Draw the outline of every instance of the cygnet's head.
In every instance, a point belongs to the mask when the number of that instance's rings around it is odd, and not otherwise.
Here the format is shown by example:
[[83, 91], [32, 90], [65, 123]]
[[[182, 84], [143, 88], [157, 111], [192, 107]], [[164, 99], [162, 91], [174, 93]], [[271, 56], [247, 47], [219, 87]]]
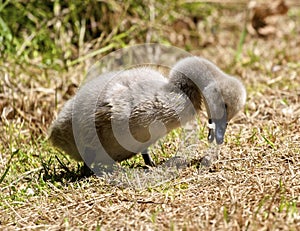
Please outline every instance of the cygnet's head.
[[242, 83], [237, 79], [228, 75], [221, 70], [213, 63], [203, 58], [197, 57], [189, 57], [179, 61], [172, 70], [170, 74], [172, 82], [179, 83], [185, 82], [188, 83], [192, 82], [196, 84], [202, 95], [208, 113], [210, 126], [208, 140], [212, 143], [215, 139], [218, 144], [222, 144], [223, 142], [227, 124], [244, 106], [246, 99], [246, 91]]
[[240, 81], [235, 78], [223, 73], [217, 78], [202, 91], [203, 96], [209, 118], [209, 134], [208, 138], [209, 142], [213, 142], [215, 139], [217, 144], [221, 144], [224, 142], [224, 138], [228, 122], [243, 108], [246, 100], [246, 92], [244, 87]]
[[225, 78], [220, 78], [218, 82], [223, 87], [220, 87], [221, 94], [226, 108], [227, 115], [227, 119], [228, 123], [244, 106], [246, 101], [246, 92], [245, 88], [241, 82], [237, 79], [227, 75], [227, 77]]

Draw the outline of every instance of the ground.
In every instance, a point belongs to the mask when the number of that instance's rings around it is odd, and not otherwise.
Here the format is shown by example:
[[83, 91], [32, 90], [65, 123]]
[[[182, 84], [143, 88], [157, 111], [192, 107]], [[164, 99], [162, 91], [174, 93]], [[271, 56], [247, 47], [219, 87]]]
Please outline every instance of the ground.
[[[160, 25], [167, 34], [169, 44], [178, 46], [212, 61], [229, 74], [240, 77], [247, 90], [247, 102], [245, 107], [234, 120], [229, 123], [225, 141], [218, 161], [208, 168], [204, 168], [194, 165], [177, 171], [168, 178], [163, 176], [167, 172], [160, 172], [156, 168], [152, 172], [123, 179], [123, 185], [114, 184], [111, 179], [104, 180], [94, 176], [78, 179], [80, 167], [73, 161], [51, 146], [46, 140], [48, 128], [63, 104], [72, 95], [84, 77], [86, 71], [95, 60], [96, 56], [77, 61], [66, 71], [40, 68], [32, 59], [33, 65], [23, 65], [12, 60], [2, 60], [0, 70], [0, 110], [1, 114], [0, 127], [0, 229], [7, 230], [163, 230], [298, 230], [300, 226], [300, 38], [300, 8], [294, 5], [290, 7], [286, 14], [275, 16], [271, 32], [259, 35], [251, 26], [251, 10], [244, 4], [227, 7], [212, 5], [212, 9], [205, 19], [194, 20], [185, 16], [179, 15], [172, 25]], [[207, 148], [206, 136], [207, 132], [205, 115], [200, 115], [199, 120], [186, 129], [178, 129], [174, 131], [151, 148], [151, 154], [158, 163], [178, 153], [188, 156], [196, 151], [201, 157]], [[122, 164], [127, 168], [131, 165], [137, 171], [142, 171], [140, 157]], [[149, 36], [161, 36], [153, 29]], [[152, 177], [157, 180], [144, 182], [147, 177]]]

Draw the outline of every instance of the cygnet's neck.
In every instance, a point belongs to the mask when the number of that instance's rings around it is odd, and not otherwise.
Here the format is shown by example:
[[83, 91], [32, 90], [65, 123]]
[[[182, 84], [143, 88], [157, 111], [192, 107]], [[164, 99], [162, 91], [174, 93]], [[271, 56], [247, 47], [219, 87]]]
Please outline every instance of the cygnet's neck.
[[173, 89], [173, 91], [179, 91], [180, 93], [184, 93], [189, 99], [192, 103], [194, 107], [195, 110], [197, 111], [201, 109], [202, 99], [201, 91], [200, 90], [196, 84], [182, 73], [177, 73], [176, 75], [170, 76], [170, 84]]

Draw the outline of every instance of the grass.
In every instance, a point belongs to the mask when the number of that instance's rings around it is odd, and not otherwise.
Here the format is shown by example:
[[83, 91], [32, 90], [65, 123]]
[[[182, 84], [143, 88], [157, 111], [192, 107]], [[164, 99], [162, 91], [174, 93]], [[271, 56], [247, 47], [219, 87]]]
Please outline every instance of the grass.
[[[281, 16], [276, 23], [276, 33], [263, 38], [244, 30], [250, 26], [250, 22], [245, 20], [245, 5], [232, 5], [174, 2], [165, 5], [162, 1], [138, 4], [130, 1], [120, 4], [114, 1], [103, 3], [101, 10], [100, 28], [89, 30], [94, 8], [79, 8], [54, 1], [55, 8], [46, 5], [40, 8], [41, 15], [31, 17], [34, 1], [25, 9], [22, 2], [6, 1], [0, 8], [0, 39], [6, 40], [0, 48], [0, 229], [9, 230], [76, 230], [80, 229], [95, 230], [114, 230], [118, 229], [141, 230], [297, 230], [300, 224], [300, 94], [300, 46], [299, 31], [300, 9], [292, 6], [287, 15]], [[121, 175], [123, 184], [118, 186], [111, 180], [105, 180], [95, 177], [79, 178], [81, 167], [50, 145], [46, 140], [48, 128], [61, 107], [79, 85], [88, 69], [98, 58], [116, 49], [145, 41], [171, 44], [189, 50], [194, 54], [208, 58], [232, 75], [239, 76], [247, 87], [247, 106], [229, 125], [219, 161], [207, 169], [193, 166], [174, 171], [156, 168], [149, 172], [141, 171], [142, 162], [140, 157], [122, 163], [128, 170], [127, 175]], [[205, 121], [204, 114], [186, 129], [175, 130], [151, 147], [151, 152], [157, 164], [175, 155], [184, 156], [203, 155], [207, 147]], [[17, 30], [7, 18], [13, 7], [18, 7], [23, 13], [21, 19], [26, 21], [23, 31]], [[125, 23], [113, 25], [109, 22], [117, 16]], [[52, 17], [48, 9], [53, 11], [57, 16]], [[93, 6], [97, 1], [85, 1]], [[43, 28], [40, 32], [33, 28]], [[53, 20], [46, 23], [49, 17]], [[60, 30], [54, 27], [61, 25]]]

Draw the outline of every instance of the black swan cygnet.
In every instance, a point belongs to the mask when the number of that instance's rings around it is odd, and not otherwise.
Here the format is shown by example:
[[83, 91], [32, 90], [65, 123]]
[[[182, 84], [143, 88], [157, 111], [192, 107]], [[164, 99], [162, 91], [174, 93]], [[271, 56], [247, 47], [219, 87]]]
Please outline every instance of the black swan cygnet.
[[222, 145], [227, 124], [244, 106], [246, 99], [246, 92], [242, 83], [237, 79], [226, 74], [208, 60], [197, 57], [188, 57], [177, 62], [170, 72], [169, 78], [165, 78], [160, 72], [147, 67], [140, 67], [122, 71], [103, 74], [89, 81], [81, 87], [75, 96], [66, 103], [50, 128], [49, 138], [53, 145], [63, 150], [76, 160], [83, 160], [88, 165], [94, 162], [109, 163], [113, 161], [122, 161], [131, 157], [138, 153], [142, 153], [146, 164], [153, 166], [153, 162], [147, 152], [148, 147], [171, 130], [183, 125], [190, 120], [205, 106], [209, 118], [209, 142], [215, 142]]

